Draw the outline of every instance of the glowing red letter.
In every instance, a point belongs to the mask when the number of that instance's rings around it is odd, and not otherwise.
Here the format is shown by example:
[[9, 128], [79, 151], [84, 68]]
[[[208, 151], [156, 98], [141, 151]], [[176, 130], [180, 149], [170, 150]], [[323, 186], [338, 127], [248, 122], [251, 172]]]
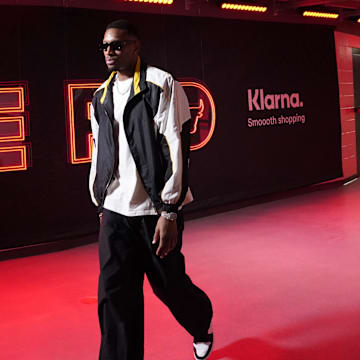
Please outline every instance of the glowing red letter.
[[76, 82], [67, 82], [65, 95], [67, 111], [68, 156], [68, 158], [70, 163], [75, 164], [89, 163], [91, 161], [92, 153], [92, 135], [89, 121], [90, 119], [90, 110], [91, 100], [94, 92], [101, 84], [101, 82], [78, 81]]
[[31, 153], [26, 151], [31, 149], [31, 144], [23, 144], [26, 134], [25, 120], [26, 118], [25, 107], [28, 103], [27, 88], [27, 84], [23, 82], [11, 83], [0, 83], [0, 172], [27, 170], [28, 166], [28, 158]]

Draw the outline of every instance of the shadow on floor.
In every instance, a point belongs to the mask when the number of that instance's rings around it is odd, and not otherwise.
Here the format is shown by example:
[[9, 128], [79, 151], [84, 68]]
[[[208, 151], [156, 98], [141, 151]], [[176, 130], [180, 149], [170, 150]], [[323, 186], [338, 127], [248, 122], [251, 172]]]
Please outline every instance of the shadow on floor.
[[354, 336], [350, 339], [340, 341], [337, 339], [330, 343], [317, 344], [311, 347], [303, 348], [287, 348], [278, 346], [264, 341], [260, 339], [252, 338], [243, 339], [233, 343], [223, 348], [214, 351], [208, 360], [326, 360], [342, 360], [360, 358], [360, 347], [357, 343], [359, 338]]
[[342, 311], [326, 315], [328, 316], [315, 317], [307, 321], [273, 331], [269, 333], [265, 334], [263, 338], [245, 338], [237, 341], [213, 352], [209, 360], [339, 360], [360, 359], [360, 343], [358, 340], [360, 336], [360, 311], [355, 309], [352, 311]]

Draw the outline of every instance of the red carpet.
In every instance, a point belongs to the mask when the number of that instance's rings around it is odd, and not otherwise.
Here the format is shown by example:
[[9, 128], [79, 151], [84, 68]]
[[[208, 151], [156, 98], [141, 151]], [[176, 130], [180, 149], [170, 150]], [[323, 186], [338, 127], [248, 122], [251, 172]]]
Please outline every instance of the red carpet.
[[[360, 183], [356, 182], [351, 186], [304, 195], [186, 222], [184, 252], [187, 259], [187, 269], [194, 282], [204, 289], [212, 299], [214, 307], [215, 351], [210, 359], [280, 360], [358, 360], [360, 356], [360, 236]], [[67, 251], [0, 262], [1, 286], [0, 309], [0, 358], [6, 360], [96, 360], [98, 356], [99, 334], [95, 301], [98, 271], [97, 243]], [[146, 314], [145, 360], [192, 360], [191, 339], [154, 295], [146, 282], [145, 288]]]

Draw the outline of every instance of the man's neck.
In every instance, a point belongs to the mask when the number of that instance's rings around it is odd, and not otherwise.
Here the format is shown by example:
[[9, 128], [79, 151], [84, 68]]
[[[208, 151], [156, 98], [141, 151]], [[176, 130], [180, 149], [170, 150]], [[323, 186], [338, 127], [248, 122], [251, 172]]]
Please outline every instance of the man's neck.
[[117, 73], [118, 79], [121, 81], [126, 80], [133, 77], [134, 75], [136, 64], [136, 62], [133, 66], [125, 70], [118, 70]]
[[133, 73], [129, 72], [123, 72], [117, 71], [117, 75], [118, 79], [119, 80], [121, 81], [126, 80], [133, 77]]

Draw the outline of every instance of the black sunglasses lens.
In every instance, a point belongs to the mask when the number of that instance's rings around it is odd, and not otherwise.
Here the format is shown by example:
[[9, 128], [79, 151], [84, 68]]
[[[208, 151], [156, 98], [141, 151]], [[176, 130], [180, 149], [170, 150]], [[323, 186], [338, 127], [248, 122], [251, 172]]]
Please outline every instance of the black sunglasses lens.
[[121, 51], [123, 47], [123, 43], [120, 41], [114, 41], [116, 42], [106, 43], [100, 43], [98, 48], [100, 52], [101, 51], [106, 51], [110, 45], [110, 49], [113, 51]]
[[122, 44], [123, 43], [119, 41], [115, 41], [115, 42], [110, 43], [110, 46], [111, 50], [116, 51], [114, 50], [121, 51], [123, 46]]
[[101, 51], [105, 51], [108, 47], [109, 45], [106, 43], [100, 43], [98, 46], [98, 50]]

